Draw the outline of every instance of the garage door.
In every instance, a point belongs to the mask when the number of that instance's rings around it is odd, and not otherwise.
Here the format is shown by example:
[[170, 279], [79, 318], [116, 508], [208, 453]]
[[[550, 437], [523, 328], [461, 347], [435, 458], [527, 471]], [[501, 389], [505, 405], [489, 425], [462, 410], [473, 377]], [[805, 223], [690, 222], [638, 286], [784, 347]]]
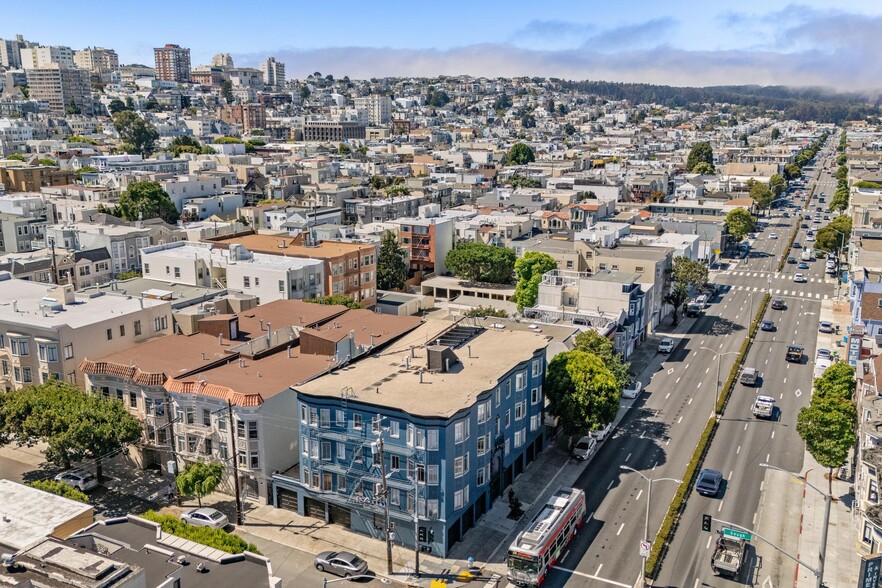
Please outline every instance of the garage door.
[[280, 508], [292, 511], [297, 512], [298, 508], [298, 500], [296, 492], [289, 490], [280, 488], [277, 492], [277, 507]]
[[312, 498], [306, 497], [305, 500], [305, 505], [306, 515], [312, 517], [317, 518], [321, 520], [325, 520], [325, 504]]
[[329, 518], [331, 523], [340, 525], [348, 529], [351, 525], [351, 513], [349, 509], [334, 505], [329, 505]]

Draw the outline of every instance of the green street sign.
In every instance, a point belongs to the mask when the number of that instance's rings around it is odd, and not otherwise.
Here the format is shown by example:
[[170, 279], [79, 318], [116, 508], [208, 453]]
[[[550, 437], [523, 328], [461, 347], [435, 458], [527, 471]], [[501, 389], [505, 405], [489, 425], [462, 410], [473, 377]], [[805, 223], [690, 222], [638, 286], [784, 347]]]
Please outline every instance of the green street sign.
[[724, 536], [740, 539], [747, 541], [751, 541], [752, 535], [748, 532], [727, 528], [723, 528], [722, 532]]

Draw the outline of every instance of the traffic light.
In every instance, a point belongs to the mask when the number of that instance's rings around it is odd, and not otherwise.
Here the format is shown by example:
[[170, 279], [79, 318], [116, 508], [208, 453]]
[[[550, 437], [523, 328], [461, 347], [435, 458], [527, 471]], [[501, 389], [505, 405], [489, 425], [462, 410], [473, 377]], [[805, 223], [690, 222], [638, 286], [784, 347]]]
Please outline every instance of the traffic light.
[[712, 516], [704, 513], [702, 520], [702, 530], [709, 533], [712, 529]]
[[426, 527], [419, 527], [418, 534], [418, 541], [421, 543], [425, 543], [427, 539], [427, 531]]

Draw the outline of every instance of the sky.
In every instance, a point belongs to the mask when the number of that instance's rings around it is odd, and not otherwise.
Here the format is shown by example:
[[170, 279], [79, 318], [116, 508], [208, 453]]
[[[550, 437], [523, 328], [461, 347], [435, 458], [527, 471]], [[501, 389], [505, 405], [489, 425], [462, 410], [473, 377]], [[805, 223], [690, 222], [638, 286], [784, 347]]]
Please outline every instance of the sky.
[[211, 1], [189, 0], [112, 3], [81, 10], [55, 0], [37, 3], [8, 3], [0, 9], [0, 39], [19, 35], [45, 45], [100, 46], [116, 49], [122, 63], [153, 64], [153, 48], [171, 42], [191, 49], [192, 66], [208, 64], [215, 53], [231, 53], [237, 66], [255, 66], [269, 55], [286, 64], [288, 77], [303, 77], [316, 71], [338, 77], [428, 76], [468, 74], [493, 77], [522, 75], [695, 86], [738, 84], [821, 86], [838, 90], [871, 91], [882, 86], [882, 3], [878, 0], [804, 0], [798, 3], [752, 0], [734, 2], [683, 0], [506, 0], [451, 0], [429, 3], [410, 0]]

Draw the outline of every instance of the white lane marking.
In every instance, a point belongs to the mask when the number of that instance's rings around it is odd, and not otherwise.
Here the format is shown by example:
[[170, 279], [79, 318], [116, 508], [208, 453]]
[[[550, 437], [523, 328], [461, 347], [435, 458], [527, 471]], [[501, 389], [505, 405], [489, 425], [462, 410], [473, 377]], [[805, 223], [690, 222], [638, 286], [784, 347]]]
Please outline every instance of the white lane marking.
[[633, 584], [626, 584], [593, 575], [578, 571], [557, 566], [555, 566], [550, 569], [553, 571], [557, 570], [571, 574], [577, 575], [586, 578], [599, 581], [608, 584], [622, 588], [633, 588]]
[[558, 561], [561, 563], [563, 563], [569, 554], [571, 552], [568, 550]]
[[600, 563], [594, 575], [597, 576], [600, 572], [604, 564]]
[[760, 491], [762, 492], [764, 487], [764, 481], [761, 481]]
[[705, 342], [703, 339], [700, 344], [702, 347], [705, 343]]
[[755, 512], [753, 517], [753, 521], [752, 524], [755, 528], [756, 524], [757, 516], [757, 512]]
[[633, 453], [629, 453], [626, 457], [624, 461], [627, 462], [630, 458], [632, 454]]
[[746, 431], [748, 427], [748, 423], [745, 423], [744, 428], [745, 432]]
[[765, 361], [766, 366], [767, 365], [769, 360], [768, 361], [768, 357]]
[[670, 441], [670, 439], [668, 439], [665, 444], [666, 446], [669, 445]]
[[674, 369], [673, 367], [671, 368], [669, 368], [667, 372], [668, 374], [669, 375], [673, 373]]
[[702, 383], [703, 382], [699, 382], [696, 388], [700, 388]]
[[732, 470], [730, 470], [729, 474], [728, 479], [732, 479], [732, 478], [734, 471]]
[[640, 490], [635, 498], [635, 501], [640, 499], [640, 498], [642, 495], [642, 489], [640, 489]]
[[722, 348], [723, 347], [723, 343], [720, 343], [719, 347]]
[[775, 431], [772, 431], [771, 436], [771, 437], [769, 438], [774, 439], [775, 433]]
[[668, 392], [665, 397], [665, 399], [668, 399], [670, 397], [671, 393], [669, 392]]
[[739, 445], [736, 450], [736, 454], [740, 454], [740, 452], [741, 446]]
[[694, 400], [692, 399], [694, 398], [690, 397], [687, 403], [687, 405], [691, 405], [692, 401]]
[[766, 464], [767, 463], [770, 461], [770, 454], [767, 454]]
[[614, 485], [615, 479], [611, 480], [609, 486], [608, 484], [607, 490], [612, 489], [610, 488]]
[[700, 583], [700, 578], [696, 578], [693, 588], [698, 588]]
[[678, 422], [678, 424], [682, 422], [683, 417], [681, 415], [678, 419], [677, 424]]
[[[616, 536], [619, 536], [625, 525], [625, 523], [621, 523], [621, 524], [618, 531], [617, 530]], [[599, 567], [596, 573], [599, 573], [600, 570]]]
[[784, 384], [786, 384], [786, 382], [787, 378], [785, 377], [783, 381]]
[[705, 371], [706, 375], [708, 373], [710, 368], [708, 368], [710, 367], [706, 368], [706, 373]]
[[783, 394], [784, 396], [783, 391], [780, 395], [780, 399], [783, 399]]
[[718, 512], [721, 512], [724, 502], [725, 501], [721, 501], [718, 508]]
[[592, 513], [587, 517], [586, 522], [592, 520], [596, 511], [592, 511]]
[[641, 439], [644, 438], [645, 431], [641, 431], [640, 437]]
[[684, 370], [688, 369], [689, 365], [688, 363], [684, 365]]
[[681, 377], [678, 377], [676, 381], [675, 382], [675, 383], [679, 383], [681, 379]]
[[707, 550], [710, 546], [713, 538], [713, 534], [711, 534], [708, 538], [707, 545], [706, 543], [706, 548]]

